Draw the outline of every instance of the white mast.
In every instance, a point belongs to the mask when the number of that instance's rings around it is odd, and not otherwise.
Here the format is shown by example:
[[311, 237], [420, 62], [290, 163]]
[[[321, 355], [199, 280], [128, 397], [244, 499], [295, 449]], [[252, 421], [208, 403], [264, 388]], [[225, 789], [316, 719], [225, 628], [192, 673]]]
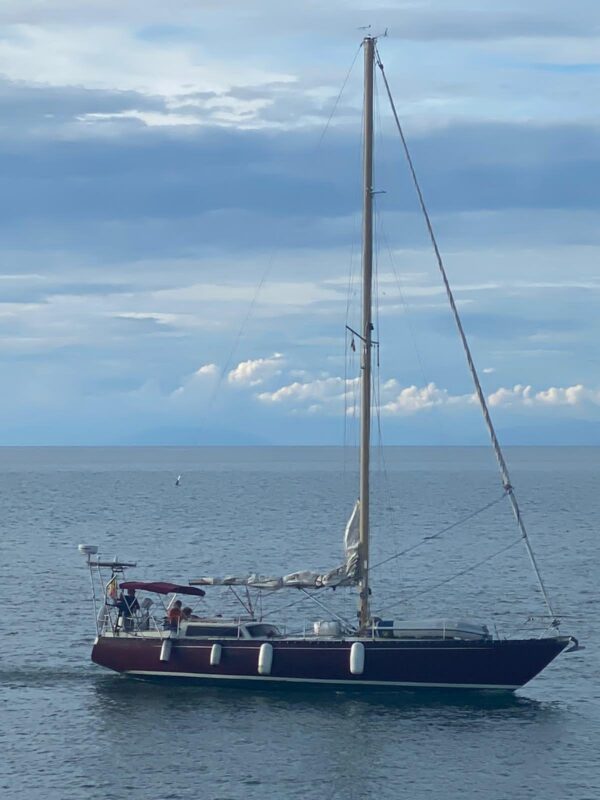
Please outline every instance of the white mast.
[[365, 629], [370, 623], [369, 580], [369, 468], [370, 446], [372, 320], [372, 204], [373, 190], [372, 185], [373, 163], [373, 71], [375, 38], [365, 37], [363, 41], [364, 53], [364, 140], [363, 163], [363, 226], [362, 257], [363, 284], [362, 303], [362, 350], [360, 458], [359, 517], [359, 589], [360, 595], [359, 618], [360, 628]]

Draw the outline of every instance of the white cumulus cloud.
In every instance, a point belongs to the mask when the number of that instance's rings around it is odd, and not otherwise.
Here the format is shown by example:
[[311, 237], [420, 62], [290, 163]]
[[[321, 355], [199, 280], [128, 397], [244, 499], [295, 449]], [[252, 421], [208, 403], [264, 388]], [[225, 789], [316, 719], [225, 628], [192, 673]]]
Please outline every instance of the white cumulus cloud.
[[[270, 391], [263, 391], [255, 396], [260, 402], [279, 406], [291, 412], [318, 413], [342, 413], [344, 406], [350, 411], [358, 405], [359, 380], [332, 376], [324, 376], [313, 380], [293, 381]], [[380, 412], [387, 416], [401, 416], [414, 414], [433, 408], [464, 409], [478, 405], [475, 393], [456, 394], [431, 382], [423, 386], [403, 386], [395, 379], [389, 379], [381, 384], [379, 395]], [[537, 391], [530, 385], [517, 384], [511, 388], [501, 387], [488, 395], [489, 406], [493, 408], [576, 408], [586, 406], [600, 406], [600, 389], [590, 389], [581, 384], [565, 387], [551, 387]], [[372, 403], [376, 407], [376, 397]]]
[[473, 394], [461, 395], [452, 395], [445, 389], [438, 388], [435, 383], [430, 383], [423, 387], [418, 387], [414, 385], [402, 388], [396, 393], [395, 397], [382, 405], [382, 412], [389, 415], [408, 414], [436, 406], [459, 405], [468, 405], [476, 401]]
[[258, 399], [265, 403], [280, 404], [303, 404], [309, 402], [313, 405], [310, 411], [314, 412], [320, 406], [342, 400], [353, 387], [357, 387], [358, 379], [344, 379], [340, 377], [324, 377], [312, 381], [302, 382], [296, 381], [271, 392], [263, 392], [258, 395]]
[[488, 396], [490, 407], [509, 407], [522, 406], [526, 407], [561, 406], [579, 407], [587, 404], [600, 405], [600, 390], [586, 388], [582, 383], [567, 387], [550, 387], [536, 392], [531, 385], [517, 384], [511, 388], [500, 388]]
[[282, 353], [274, 353], [270, 358], [260, 358], [241, 362], [232, 370], [228, 374], [228, 382], [233, 385], [240, 386], [257, 386], [261, 384], [266, 380], [276, 375], [281, 374], [281, 370], [284, 363], [284, 359]]
[[[278, 404], [309, 412], [313, 414], [319, 410], [340, 412], [345, 400], [350, 413], [358, 396], [359, 380], [331, 376], [327, 376], [310, 381], [302, 382], [296, 381], [269, 392], [261, 392], [257, 398], [264, 403]], [[397, 415], [414, 413], [433, 406], [450, 405], [470, 405], [476, 400], [473, 395], [452, 395], [445, 389], [440, 389], [433, 383], [420, 387], [414, 386], [402, 387], [397, 380], [391, 379], [381, 384], [381, 412], [387, 415]]]
[[212, 384], [213, 380], [219, 373], [219, 369], [216, 364], [211, 363], [203, 365], [190, 375], [185, 378], [180, 386], [171, 393], [171, 398], [177, 398], [206, 386]]

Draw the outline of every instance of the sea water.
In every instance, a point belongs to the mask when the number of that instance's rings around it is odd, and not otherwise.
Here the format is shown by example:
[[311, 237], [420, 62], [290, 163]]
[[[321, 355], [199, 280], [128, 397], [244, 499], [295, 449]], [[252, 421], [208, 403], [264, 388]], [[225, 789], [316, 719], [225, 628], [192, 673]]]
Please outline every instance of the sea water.
[[[9, 800], [91, 800], [119, 797], [131, 800], [338, 798], [528, 798], [594, 800], [600, 796], [600, 693], [598, 598], [600, 494], [600, 450], [591, 448], [513, 448], [506, 452], [512, 477], [551, 600], [562, 616], [561, 632], [575, 634], [586, 649], [562, 656], [516, 695], [405, 691], [387, 697], [324, 692], [154, 686], [125, 679], [91, 664], [90, 653], [95, 631], [89, 576], [77, 544], [97, 544], [104, 554], [138, 562], [128, 577], [185, 582], [200, 575], [281, 574], [300, 569], [328, 569], [341, 563], [343, 530], [356, 495], [355, 453], [333, 448], [0, 448], [1, 553], [0, 568], [0, 709], [0, 791]], [[489, 451], [477, 448], [389, 448], [374, 455], [372, 557], [373, 610], [386, 618], [426, 617], [477, 618], [504, 635], [543, 633], [546, 609]], [[267, 597], [264, 606], [289, 630], [303, 630], [328, 614], [295, 589]], [[356, 612], [354, 595], [346, 589], [322, 595], [334, 612], [352, 621]], [[199, 612], [236, 609], [230, 591], [215, 587], [198, 606]]]

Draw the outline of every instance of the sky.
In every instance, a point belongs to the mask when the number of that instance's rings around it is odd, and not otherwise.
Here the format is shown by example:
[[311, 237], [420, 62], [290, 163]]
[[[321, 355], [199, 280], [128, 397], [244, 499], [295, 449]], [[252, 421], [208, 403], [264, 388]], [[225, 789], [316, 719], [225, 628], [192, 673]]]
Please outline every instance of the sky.
[[[0, 445], [258, 444], [339, 444], [356, 442], [358, 362], [345, 327], [360, 325], [361, 127], [363, 26], [389, 35], [378, 44], [500, 440], [507, 444], [600, 444], [600, 225], [600, 130], [596, 100], [600, 87], [600, 5], [594, 0], [507, 0], [501, 5], [482, 0], [335, 0], [286, 4], [269, 0], [178, 0], [3, 0], [0, 6], [0, 375]], [[388, 444], [481, 444], [487, 436], [380, 79], [376, 87], [376, 339], [380, 342], [376, 393], [382, 440]]]

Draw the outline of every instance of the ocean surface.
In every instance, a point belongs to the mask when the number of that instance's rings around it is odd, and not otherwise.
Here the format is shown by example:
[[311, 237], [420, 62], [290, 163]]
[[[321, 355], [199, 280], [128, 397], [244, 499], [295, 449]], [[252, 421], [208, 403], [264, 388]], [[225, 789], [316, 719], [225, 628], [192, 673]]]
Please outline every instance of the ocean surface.
[[[576, 635], [586, 649], [562, 656], [516, 695], [405, 691], [392, 696], [313, 692], [155, 686], [121, 678], [90, 663], [95, 627], [88, 571], [76, 545], [96, 543], [104, 554], [138, 561], [128, 577], [185, 581], [198, 576], [257, 572], [271, 574], [336, 566], [341, 562], [343, 529], [356, 495], [355, 453], [331, 448], [4, 448], [0, 450], [1, 555], [0, 564], [0, 793], [10, 800], [107, 800], [183, 800], [389, 798], [596, 800], [600, 795], [600, 627], [598, 611], [600, 556], [600, 448], [508, 448], [507, 460], [548, 592], [562, 619], [561, 632]], [[543, 631], [545, 607], [489, 451], [481, 448], [387, 448], [374, 456], [372, 564], [387, 561], [372, 572], [373, 608], [388, 619], [419, 616], [475, 617], [495, 627], [501, 635]], [[301, 629], [328, 614], [290, 589], [266, 599], [265, 608], [290, 629]], [[346, 589], [327, 596], [336, 612], [353, 619], [356, 598]], [[198, 608], [233, 610], [231, 594], [215, 587]], [[439, 538], [422, 540], [448, 528]]]

